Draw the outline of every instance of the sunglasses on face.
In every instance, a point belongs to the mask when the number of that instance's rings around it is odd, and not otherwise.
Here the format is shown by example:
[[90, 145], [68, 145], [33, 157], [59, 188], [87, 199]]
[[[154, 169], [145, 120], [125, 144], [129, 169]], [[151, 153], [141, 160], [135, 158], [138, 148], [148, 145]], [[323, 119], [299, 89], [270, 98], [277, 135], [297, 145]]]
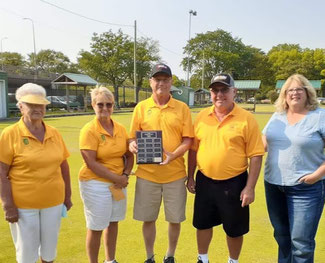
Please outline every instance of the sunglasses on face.
[[105, 107], [109, 109], [113, 107], [113, 103], [98, 103], [96, 104], [99, 109], [103, 109]]

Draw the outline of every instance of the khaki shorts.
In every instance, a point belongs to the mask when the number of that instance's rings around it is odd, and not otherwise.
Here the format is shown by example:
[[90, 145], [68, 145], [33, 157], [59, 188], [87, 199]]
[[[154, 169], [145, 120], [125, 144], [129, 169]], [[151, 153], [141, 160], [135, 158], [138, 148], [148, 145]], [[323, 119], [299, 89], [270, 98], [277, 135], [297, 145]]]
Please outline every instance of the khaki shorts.
[[185, 184], [186, 177], [173, 182], [167, 183], [162, 183], [162, 184], [153, 182], [137, 177], [135, 194], [134, 209], [134, 219], [140, 221], [149, 222], [157, 220], [159, 213], [162, 199], [164, 203], [165, 216], [165, 220], [171, 223], [179, 223], [185, 220], [185, 212], [187, 192]]

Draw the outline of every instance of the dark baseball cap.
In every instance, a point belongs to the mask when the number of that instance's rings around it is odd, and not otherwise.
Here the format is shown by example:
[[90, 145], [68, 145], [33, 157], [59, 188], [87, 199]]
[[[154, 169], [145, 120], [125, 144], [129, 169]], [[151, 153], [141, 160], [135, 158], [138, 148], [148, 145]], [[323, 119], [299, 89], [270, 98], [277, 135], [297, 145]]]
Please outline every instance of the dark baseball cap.
[[151, 75], [149, 76], [154, 77], [154, 75], [158, 74], [159, 73], [163, 73], [169, 76], [170, 77], [172, 77], [172, 73], [170, 67], [165, 64], [161, 63], [159, 63], [155, 65], [154, 66], [152, 69]]
[[210, 89], [213, 84], [218, 83], [224, 85], [228, 87], [234, 87], [234, 80], [231, 76], [230, 74], [224, 73], [220, 73], [216, 75], [211, 79], [211, 84], [209, 86]]

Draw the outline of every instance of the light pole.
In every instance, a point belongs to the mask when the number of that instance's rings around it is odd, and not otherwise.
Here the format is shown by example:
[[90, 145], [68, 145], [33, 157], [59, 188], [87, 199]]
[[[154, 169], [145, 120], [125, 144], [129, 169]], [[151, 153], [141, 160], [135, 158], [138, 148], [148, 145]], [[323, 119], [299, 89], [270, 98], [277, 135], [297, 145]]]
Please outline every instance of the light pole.
[[134, 24], [134, 90], [135, 102], [138, 103], [139, 97], [138, 99], [137, 84], [137, 77], [136, 58], [137, 39], [137, 24], [135, 19]]
[[1, 50], [0, 48], [2, 57], [1, 59], [2, 65], [1, 69], [2, 69], [3, 72], [4, 64], [4, 60], [2, 52], [3, 54], [3, 43], [2, 45], [3, 40], [9, 39], [7, 37], [3, 37], [2, 39], [1, 37], [1, 46], [0, 44]]
[[24, 18], [22, 19], [31, 21], [32, 25], [33, 34], [33, 38], [34, 54], [34, 59], [35, 75], [35, 79], [37, 79], [37, 70], [36, 55], [36, 50], [35, 35], [34, 23], [32, 19], [30, 18]]
[[[194, 15], [192, 16], [197, 16], [197, 12], [192, 10], [190, 10], [189, 13], [189, 42], [190, 44], [191, 34], [191, 16]], [[190, 52], [189, 50], [187, 60], [188, 64], [187, 71], [187, 86], [190, 87], [190, 75], [189, 77], [190, 71]]]
[[203, 49], [202, 67], [202, 77], [201, 88], [204, 89], [204, 76], [205, 72], [204, 74], [205, 66], [205, 54]]

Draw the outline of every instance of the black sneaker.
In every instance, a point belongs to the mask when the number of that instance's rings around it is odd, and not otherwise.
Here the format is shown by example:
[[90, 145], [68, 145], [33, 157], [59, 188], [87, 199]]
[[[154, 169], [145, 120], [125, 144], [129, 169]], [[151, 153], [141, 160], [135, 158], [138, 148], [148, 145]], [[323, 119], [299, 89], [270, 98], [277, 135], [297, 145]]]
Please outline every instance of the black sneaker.
[[144, 263], [155, 263], [154, 256], [150, 257], [152, 258], [147, 259]]
[[175, 259], [172, 255], [171, 257], [164, 257], [163, 262], [164, 263], [175, 263]]
[[200, 256], [199, 255], [197, 263], [203, 263], [203, 261], [202, 261]]

